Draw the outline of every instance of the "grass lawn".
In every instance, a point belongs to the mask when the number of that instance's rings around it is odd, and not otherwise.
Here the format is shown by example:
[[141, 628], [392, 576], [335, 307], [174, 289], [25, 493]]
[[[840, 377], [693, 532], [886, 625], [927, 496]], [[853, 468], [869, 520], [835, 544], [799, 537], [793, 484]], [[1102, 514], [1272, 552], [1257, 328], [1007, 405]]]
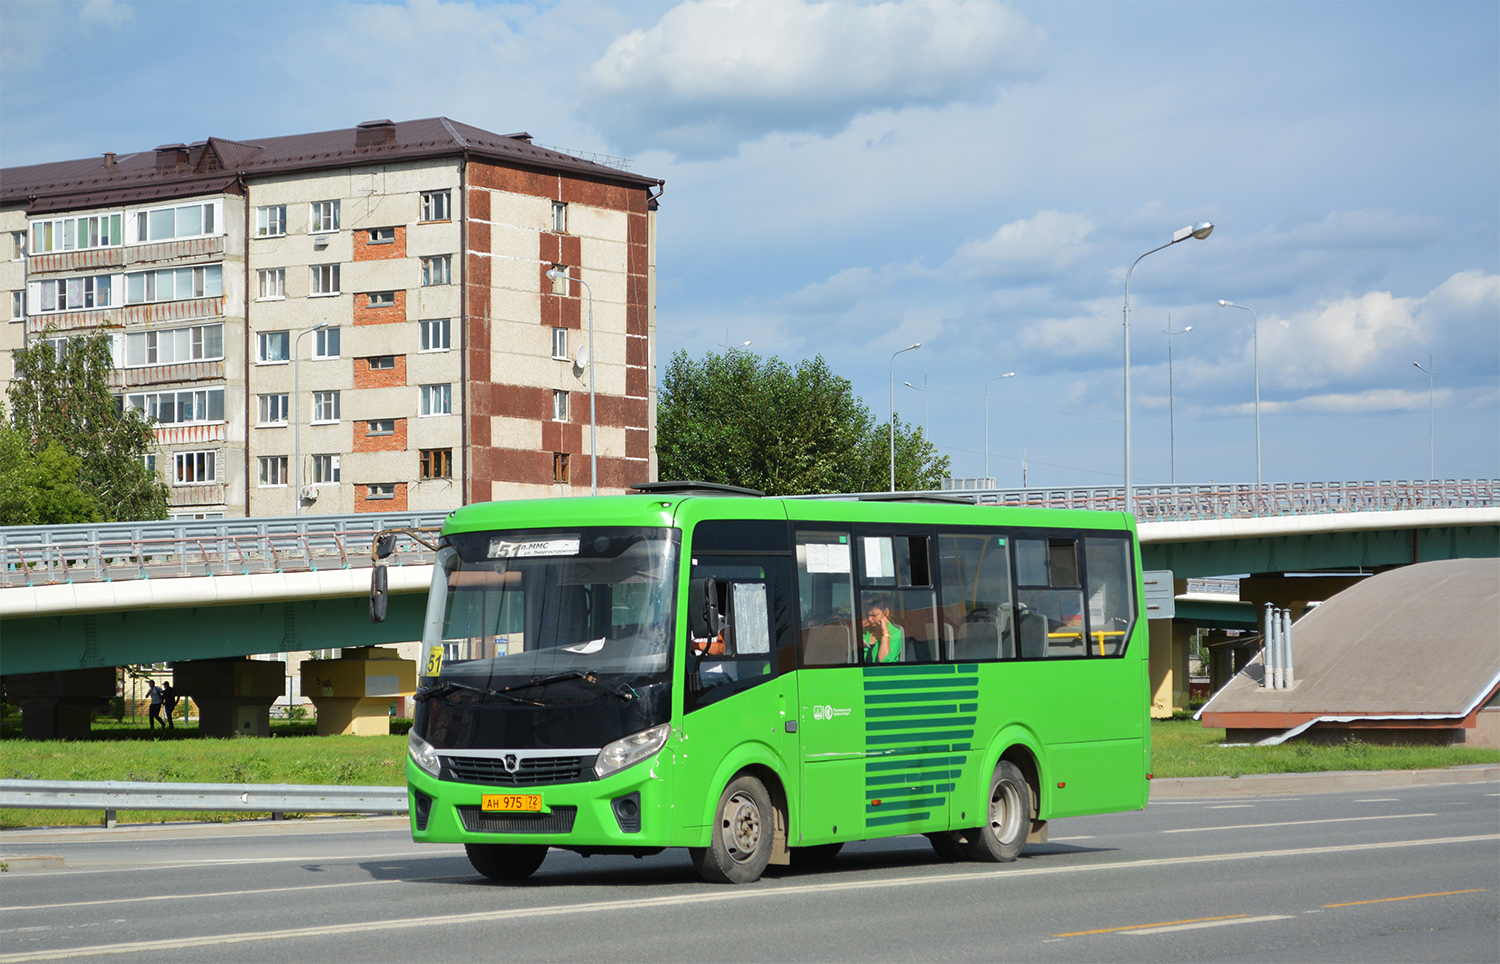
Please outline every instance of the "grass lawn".
[[[272, 721], [272, 738], [209, 739], [198, 737], [196, 725], [180, 725], [173, 735], [152, 734], [140, 726], [100, 719], [95, 724], [95, 739], [78, 742], [21, 740], [9, 726], [0, 738], [0, 778], [8, 779], [401, 786], [405, 778], [406, 737], [316, 736], [314, 723]], [[1458, 747], [1378, 746], [1352, 742], [1334, 746], [1291, 744], [1274, 747], [1224, 747], [1224, 732], [1181, 718], [1153, 722], [1153, 772], [1157, 778], [1351, 770], [1418, 769], [1500, 762], [1500, 751]], [[27, 810], [0, 809], [0, 828], [101, 824], [103, 811]], [[123, 810], [117, 813], [121, 824], [188, 820], [231, 821], [267, 815]]]

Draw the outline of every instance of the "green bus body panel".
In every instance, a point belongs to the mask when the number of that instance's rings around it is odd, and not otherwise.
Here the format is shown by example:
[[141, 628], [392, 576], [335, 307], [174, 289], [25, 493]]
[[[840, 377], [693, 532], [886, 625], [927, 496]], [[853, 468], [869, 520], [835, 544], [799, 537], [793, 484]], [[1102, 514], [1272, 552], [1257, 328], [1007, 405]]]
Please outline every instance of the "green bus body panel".
[[[985, 819], [990, 775], [1003, 755], [1020, 752], [1036, 766], [1041, 819], [1144, 808], [1149, 764], [1147, 626], [1140, 613], [1121, 658], [803, 668], [685, 713], [687, 609], [694, 526], [706, 520], [758, 520], [891, 526], [980, 526], [1134, 532], [1134, 519], [1119, 513], [853, 501], [710, 498], [686, 494], [568, 499], [470, 505], [451, 514], [444, 532], [596, 525], [675, 526], [684, 530], [673, 666], [673, 733], [658, 756], [599, 781], [526, 789], [543, 794], [545, 806], [577, 806], [574, 828], [569, 834], [494, 834], [465, 832], [453, 807], [478, 804], [481, 794], [515, 790], [439, 782], [409, 763], [410, 786], [435, 798], [426, 830], [412, 832], [421, 841], [531, 843], [570, 847], [706, 846], [722, 790], [740, 771], [756, 767], [779, 783], [788, 809], [790, 847], [972, 827]], [[621, 833], [609, 804], [613, 798], [637, 790], [642, 794], [641, 832]], [[1139, 545], [1135, 550], [1138, 599], [1143, 599]]]

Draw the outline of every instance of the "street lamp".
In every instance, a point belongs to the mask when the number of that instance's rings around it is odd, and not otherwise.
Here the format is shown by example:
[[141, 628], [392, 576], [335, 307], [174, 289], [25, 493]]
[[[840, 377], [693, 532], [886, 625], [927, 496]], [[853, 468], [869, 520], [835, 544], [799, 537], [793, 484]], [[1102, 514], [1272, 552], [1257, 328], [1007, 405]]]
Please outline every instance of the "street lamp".
[[1258, 366], [1258, 317], [1252, 309], [1226, 300], [1220, 299], [1218, 303], [1220, 307], [1233, 307], [1250, 312], [1254, 323], [1253, 346], [1255, 394], [1256, 452], [1257, 490], [1262, 486], [1261, 452], [1261, 434], [1260, 401]]
[[1016, 373], [1012, 371], [993, 378], [986, 382], [985, 387], [985, 479], [993, 485], [993, 480], [990, 474], [990, 450], [989, 389], [990, 384], [996, 381], [1014, 377]]
[[[726, 353], [733, 349], [729, 342], [729, 328], [726, 327], [726, 335], [724, 345]], [[753, 343], [749, 340], [744, 340], [739, 347], [748, 347]]]
[[889, 389], [890, 393], [890, 491], [895, 492], [894, 424], [894, 361], [896, 356], [902, 353], [921, 348], [921, 343], [917, 342], [894, 353], [891, 358], [890, 367]]
[[904, 382], [905, 386], [924, 393], [924, 436], [930, 440], [928, 429], [928, 402], [930, 389], [927, 386], [927, 376], [924, 375], [924, 385], [921, 387], [916, 386], [909, 382]]
[[1435, 480], [1434, 439], [1433, 429], [1434, 425], [1433, 418], [1433, 377], [1435, 373], [1432, 362], [1432, 356], [1429, 354], [1429, 365], [1425, 368], [1414, 360], [1413, 365], [1421, 371], [1429, 375], [1429, 480]]
[[1192, 226], [1187, 226], [1177, 230], [1169, 242], [1145, 252], [1135, 260], [1127, 272], [1123, 312], [1124, 342], [1124, 511], [1130, 514], [1133, 510], [1131, 475], [1131, 417], [1129, 315], [1128, 293], [1130, 278], [1136, 266], [1146, 256], [1191, 238], [1206, 239], [1214, 229], [1212, 223], [1205, 221]]
[[581, 351], [578, 363], [580, 367], [588, 366], [589, 374], [591, 482], [591, 495], [598, 496], [597, 469], [597, 433], [594, 364], [595, 359], [593, 339], [594, 329], [591, 287], [580, 278], [569, 279], [565, 268], [551, 268], [546, 273], [547, 277], [554, 280], [575, 280], [584, 287], [588, 295], [588, 327], [587, 358]]
[[324, 321], [298, 333], [293, 341], [293, 357], [294, 379], [293, 406], [292, 416], [294, 425], [295, 492], [294, 504], [294, 514], [299, 515], [303, 499], [301, 481], [300, 440], [300, 339], [306, 335], [327, 327], [328, 322]]
[[1169, 327], [1163, 331], [1168, 337], [1169, 361], [1169, 440], [1171, 455], [1171, 481], [1175, 486], [1175, 411], [1172, 370], [1172, 336], [1186, 334], [1192, 330], [1192, 325], [1187, 326], [1181, 331], [1174, 332], [1170, 328], [1170, 315], [1169, 317]]

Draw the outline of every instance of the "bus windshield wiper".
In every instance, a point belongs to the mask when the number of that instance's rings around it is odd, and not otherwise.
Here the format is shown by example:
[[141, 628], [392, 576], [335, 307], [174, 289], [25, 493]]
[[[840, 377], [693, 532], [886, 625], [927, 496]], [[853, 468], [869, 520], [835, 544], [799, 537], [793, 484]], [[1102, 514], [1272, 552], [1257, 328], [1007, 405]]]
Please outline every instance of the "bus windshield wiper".
[[567, 680], [578, 679], [606, 690], [626, 701], [636, 699], [636, 693], [629, 686], [609, 684], [600, 680], [595, 673], [579, 670], [575, 670], [532, 679], [526, 682], [501, 689], [497, 694], [506, 694], [510, 692]]
[[417, 701], [424, 701], [444, 696], [456, 690], [497, 697], [510, 702], [531, 705], [542, 705], [537, 701], [511, 696], [504, 689], [500, 691], [468, 685], [451, 680], [444, 680], [426, 687], [419, 688], [413, 699]]

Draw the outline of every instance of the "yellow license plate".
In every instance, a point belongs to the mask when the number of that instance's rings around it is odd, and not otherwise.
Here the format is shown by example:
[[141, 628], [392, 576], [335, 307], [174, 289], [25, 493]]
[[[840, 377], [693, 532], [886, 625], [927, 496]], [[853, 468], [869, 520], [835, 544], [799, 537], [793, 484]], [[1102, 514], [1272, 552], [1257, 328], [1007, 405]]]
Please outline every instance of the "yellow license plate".
[[542, 794], [483, 794], [481, 802], [481, 810], [487, 812], [540, 812], [542, 808]]

